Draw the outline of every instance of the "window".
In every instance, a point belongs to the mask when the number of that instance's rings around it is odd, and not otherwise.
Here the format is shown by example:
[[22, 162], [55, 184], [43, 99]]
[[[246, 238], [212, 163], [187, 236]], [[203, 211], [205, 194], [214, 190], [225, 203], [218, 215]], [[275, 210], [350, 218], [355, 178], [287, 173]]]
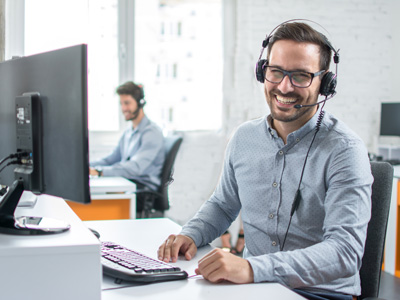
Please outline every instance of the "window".
[[[222, 0], [56, 0], [34, 0], [19, 1], [6, 1], [20, 12], [20, 17], [14, 18], [13, 27], [21, 26], [20, 33], [10, 32], [9, 39], [21, 39], [22, 55], [28, 55], [83, 43], [88, 43], [88, 74], [89, 130], [94, 131], [119, 131], [124, 129], [125, 123], [121, 116], [118, 98], [115, 92], [116, 87], [127, 80], [133, 80], [144, 85], [147, 103], [145, 110], [148, 116], [166, 130], [183, 130], [216, 129], [221, 127], [222, 89]], [[23, 27], [19, 21], [23, 15], [25, 22]]]
[[25, 1], [24, 51], [24, 55], [30, 55], [83, 43], [88, 43], [88, 83], [89, 129], [97, 131], [112, 131], [119, 130], [119, 105], [118, 98], [115, 94], [115, 89], [119, 83], [118, 52], [118, 0], [36, 0], [34, 1]]
[[148, 0], [146, 1], [136, 1], [135, 36], [135, 79], [144, 84], [147, 103], [145, 109], [151, 119], [166, 129], [173, 130], [193, 130], [204, 129], [208, 130], [221, 128], [222, 115], [222, 0], [198, 0], [194, 1], [186, 0]]

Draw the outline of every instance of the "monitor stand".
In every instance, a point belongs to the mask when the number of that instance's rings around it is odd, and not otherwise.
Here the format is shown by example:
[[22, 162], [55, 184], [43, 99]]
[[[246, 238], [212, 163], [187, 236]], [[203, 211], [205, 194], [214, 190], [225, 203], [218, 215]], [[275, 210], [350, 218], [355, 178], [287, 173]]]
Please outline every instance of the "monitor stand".
[[22, 195], [18, 203], [18, 207], [34, 208], [35, 204], [36, 206], [37, 198], [38, 196], [31, 192], [25, 190]]
[[24, 190], [24, 185], [23, 180], [16, 180], [10, 188], [0, 204], [0, 233], [19, 235], [40, 235], [61, 233], [69, 230], [70, 226], [69, 224], [63, 221], [49, 218], [41, 217], [24, 216], [16, 217], [14, 215], [16, 208]]

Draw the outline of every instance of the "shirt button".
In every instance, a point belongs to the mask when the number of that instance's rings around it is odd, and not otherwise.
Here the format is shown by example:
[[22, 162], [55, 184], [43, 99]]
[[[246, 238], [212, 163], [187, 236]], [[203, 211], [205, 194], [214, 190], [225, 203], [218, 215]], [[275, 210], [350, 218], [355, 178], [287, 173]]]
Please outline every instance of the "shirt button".
[[277, 243], [274, 241], [273, 240], [271, 244], [273, 245], [271, 246], [276, 246]]
[[285, 153], [282, 151], [283, 150], [279, 151], [279, 155], [283, 155]]
[[299, 142], [301, 140], [298, 138], [296, 138], [296, 142]]
[[273, 185], [273, 187], [277, 187], [279, 185], [275, 182], [271, 185]]
[[269, 214], [269, 218], [272, 219], [274, 218], [274, 214], [270, 213], [272, 214]]

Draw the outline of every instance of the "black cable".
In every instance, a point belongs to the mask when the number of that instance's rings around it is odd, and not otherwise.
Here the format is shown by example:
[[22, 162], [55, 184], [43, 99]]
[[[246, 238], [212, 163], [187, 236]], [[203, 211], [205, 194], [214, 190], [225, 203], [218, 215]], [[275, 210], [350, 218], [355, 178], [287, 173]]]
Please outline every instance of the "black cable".
[[297, 190], [292, 205], [289, 222], [280, 251], [283, 251], [284, 246], [286, 241], [289, 230], [294, 213], [297, 209], [300, 203], [301, 199], [301, 195], [300, 188], [302, 181], [305, 169], [305, 168], [309, 154], [310, 151], [316, 136], [319, 130], [325, 113], [323, 110], [325, 103], [325, 101], [321, 107], [321, 111], [318, 117], [316, 128], [315, 132], [309, 147], [305, 158]]
[[15, 160], [14, 160], [10, 162], [2, 168], [0, 169], [0, 173], [7, 167], [14, 164], [20, 164], [22, 163], [20, 158]]
[[0, 161], [0, 165], [1, 165], [6, 161], [11, 158], [12, 158], [12, 154], [10, 154], [10, 155], [4, 158]]
[[8, 160], [11, 159], [15, 158], [20, 159], [26, 156], [29, 156], [30, 154], [31, 153], [25, 151], [23, 152], [18, 152], [11, 154], [8, 156], [4, 158], [0, 161], [0, 165], [1, 165]]
[[[31, 154], [28, 152], [19, 152], [11, 154], [10, 155], [4, 158], [0, 161], [0, 166], [5, 162], [10, 159], [14, 158], [18, 158], [15, 160], [10, 162], [2, 168], [0, 169], [0, 173], [7, 167], [13, 164], [21, 164], [21, 158], [26, 157], [24, 156], [28, 156]], [[8, 187], [6, 186], [5, 186], [0, 189], [0, 197], [5, 195], [7, 192]]]
[[0, 191], [0, 197], [5, 195], [7, 192], [7, 186], [5, 186], [1, 188]]

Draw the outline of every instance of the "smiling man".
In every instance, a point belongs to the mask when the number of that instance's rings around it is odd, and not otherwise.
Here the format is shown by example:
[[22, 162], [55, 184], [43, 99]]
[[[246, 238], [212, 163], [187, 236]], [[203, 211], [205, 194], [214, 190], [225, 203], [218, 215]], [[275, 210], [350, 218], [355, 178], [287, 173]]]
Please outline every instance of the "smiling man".
[[[97, 176], [121, 176], [131, 180], [140, 185], [140, 188], [147, 187], [156, 191], [161, 182], [160, 176], [165, 157], [164, 152], [164, 138], [161, 129], [155, 124], [148, 119], [143, 110], [145, 104], [143, 87], [131, 81], [125, 83], [117, 88], [121, 107], [125, 120], [130, 122], [130, 126], [126, 129], [117, 146], [111, 154], [100, 160], [91, 162], [90, 175]], [[141, 203], [137, 203], [137, 208], [139, 212], [141, 208]]]
[[[196, 272], [211, 282], [230, 281], [236, 283], [265, 282], [278, 282], [291, 288], [309, 299], [353, 299], [361, 293], [359, 273], [365, 243], [367, 227], [370, 218], [372, 177], [366, 148], [360, 138], [342, 122], [329, 113], [323, 111], [318, 98], [320, 94], [325, 96], [325, 101], [335, 95], [336, 75], [328, 71], [333, 48], [326, 38], [307, 24], [299, 22], [285, 22], [276, 28], [263, 43], [263, 49], [268, 46], [267, 59], [257, 62], [257, 79], [263, 83], [270, 114], [262, 118], [247, 122], [240, 126], [230, 141], [227, 147], [223, 172], [218, 185], [212, 196], [183, 228], [179, 235], [170, 235], [158, 250], [159, 259], [175, 262], [179, 253], [190, 259], [196, 254], [197, 249], [223, 234], [241, 211], [246, 244], [243, 259], [216, 248], [200, 260]], [[338, 63], [336, 50], [334, 60]]]

